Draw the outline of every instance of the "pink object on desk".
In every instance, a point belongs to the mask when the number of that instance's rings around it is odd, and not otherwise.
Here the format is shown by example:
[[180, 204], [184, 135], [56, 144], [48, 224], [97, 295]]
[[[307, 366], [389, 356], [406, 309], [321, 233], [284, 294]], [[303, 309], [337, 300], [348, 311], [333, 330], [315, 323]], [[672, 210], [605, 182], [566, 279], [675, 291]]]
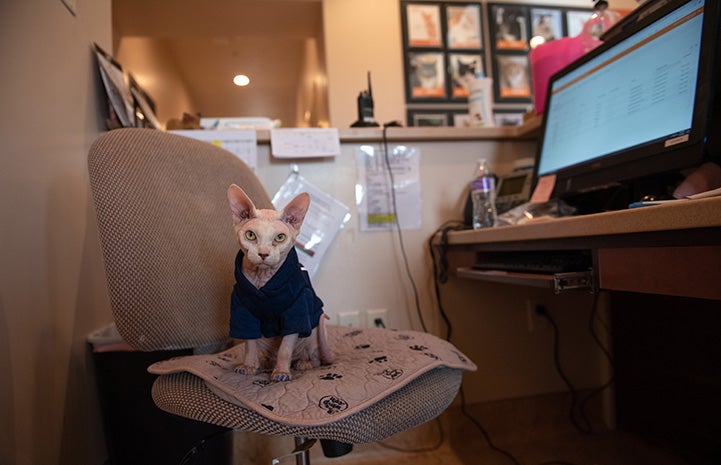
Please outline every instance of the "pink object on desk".
[[536, 114], [542, 114], [545, 107], [548, 80], [552, 75], [580, 57], [602, 42], [580, 35], [575, 37], [565, 37], [545, 43], [531, 50], [529, 55], [534, 91], [534, 105]]

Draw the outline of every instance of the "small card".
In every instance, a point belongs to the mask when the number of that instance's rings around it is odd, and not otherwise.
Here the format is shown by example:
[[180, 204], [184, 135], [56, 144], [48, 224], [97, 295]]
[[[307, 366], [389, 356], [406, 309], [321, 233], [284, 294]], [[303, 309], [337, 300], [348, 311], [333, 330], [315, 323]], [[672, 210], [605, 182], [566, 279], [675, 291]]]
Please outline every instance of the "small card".
[[537, 184], [533, 193], [530, 200], [530, 203], [543, 203], [549, 201], [554, 189], [556, 180], [556, 174], [551, 174], [538, 178]]

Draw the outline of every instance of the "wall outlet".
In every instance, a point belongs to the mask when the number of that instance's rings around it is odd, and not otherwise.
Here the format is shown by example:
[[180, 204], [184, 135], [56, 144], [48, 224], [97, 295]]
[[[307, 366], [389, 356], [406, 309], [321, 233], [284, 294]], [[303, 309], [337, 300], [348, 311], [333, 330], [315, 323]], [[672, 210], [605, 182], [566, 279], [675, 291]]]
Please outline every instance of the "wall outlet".
[[360, 311], [347, 311], [345, 312], [340, 312], [338, 315], [338, 323], [340, 326], [355, 327], [361, 327]]
[[538, 314], [536, 310], [537, 306], [545, 306], [544, 302], [538, 300], [530, 299], [526, 299], [527, 320], [528, 332], [533, 332], [538, 329], [548, 328], [548, 322], [543, 316]]
[[383, 308], [376, 309], [368, 309], [366, 313], [366, 327], [375, 327], [388, 328], [388, 319], [387, 315], [388, 313], [387, 309]]

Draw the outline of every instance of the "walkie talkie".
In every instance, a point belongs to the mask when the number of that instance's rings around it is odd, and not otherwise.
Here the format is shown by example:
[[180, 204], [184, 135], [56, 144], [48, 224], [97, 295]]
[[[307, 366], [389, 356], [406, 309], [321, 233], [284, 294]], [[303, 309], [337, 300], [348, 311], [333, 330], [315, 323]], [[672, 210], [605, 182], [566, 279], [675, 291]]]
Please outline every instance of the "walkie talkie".
[[358, 120], [350, 126], [352, 127], [375, 127], [379, 126], [374, 117], [374, 107], [371, 84], [370, 71], [368, 71], [367, 80], [368, 78], [368, 89], [360, 92], [357, 100]]

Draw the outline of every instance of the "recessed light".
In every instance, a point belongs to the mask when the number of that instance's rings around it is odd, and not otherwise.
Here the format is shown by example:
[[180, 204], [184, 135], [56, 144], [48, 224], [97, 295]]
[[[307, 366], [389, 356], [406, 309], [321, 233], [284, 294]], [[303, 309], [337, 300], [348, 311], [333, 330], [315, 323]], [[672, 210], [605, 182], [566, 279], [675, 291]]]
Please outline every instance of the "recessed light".
[[250, 82], [250, 80], [248, 76], [241, 74], [237, 75], [233, 78], [233, 83], [238, 86], [247, 86]]

